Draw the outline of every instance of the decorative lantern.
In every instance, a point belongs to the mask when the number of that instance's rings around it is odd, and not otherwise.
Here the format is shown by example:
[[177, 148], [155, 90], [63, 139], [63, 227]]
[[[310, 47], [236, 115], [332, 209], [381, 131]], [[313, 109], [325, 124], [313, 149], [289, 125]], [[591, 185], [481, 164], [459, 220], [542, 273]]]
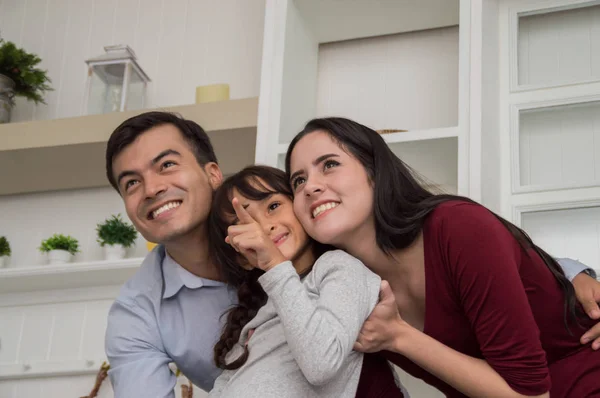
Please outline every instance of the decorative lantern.
[[129, 46], [125, 45], [104, 46], [105, 54], [84, 61], [88, 64], [88, 78], [86, 86], [85, 104], [88, 114], [97, 114], [118, 111], [144, 109], [147, 84], [151, 80], [137, 62], [135, 54]]

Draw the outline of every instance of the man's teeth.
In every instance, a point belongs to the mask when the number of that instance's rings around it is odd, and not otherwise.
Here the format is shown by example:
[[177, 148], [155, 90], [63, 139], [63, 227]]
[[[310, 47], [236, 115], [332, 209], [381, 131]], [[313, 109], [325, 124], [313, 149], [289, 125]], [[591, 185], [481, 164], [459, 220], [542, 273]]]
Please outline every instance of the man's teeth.
[[315, 217], [319, 216], [318, 215], [325, 211], [333, 208], [337, 206], [339, 204], [334, 202], [329, 202], [319, 206], [314, 209], [312, 214], [314, 219]]
[[155, 218], [159, 216], [162, 213], [170, 209], [178, 207], [182, 203], [180, 202], [170, 202], [153, 211], [152, 214], [153, 218]]

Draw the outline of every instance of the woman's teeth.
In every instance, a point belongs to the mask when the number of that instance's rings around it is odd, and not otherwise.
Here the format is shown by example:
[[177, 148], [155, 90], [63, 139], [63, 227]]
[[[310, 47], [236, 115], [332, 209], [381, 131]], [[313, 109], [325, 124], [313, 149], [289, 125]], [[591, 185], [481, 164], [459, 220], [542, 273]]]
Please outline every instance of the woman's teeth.
[[334, 202], [329, 202], [319, 206], [314, 209], [312, 214], [313, 216], [313, 218], [315, 218], [320, 214], [327, 210], [337, 207], [338, 203]]

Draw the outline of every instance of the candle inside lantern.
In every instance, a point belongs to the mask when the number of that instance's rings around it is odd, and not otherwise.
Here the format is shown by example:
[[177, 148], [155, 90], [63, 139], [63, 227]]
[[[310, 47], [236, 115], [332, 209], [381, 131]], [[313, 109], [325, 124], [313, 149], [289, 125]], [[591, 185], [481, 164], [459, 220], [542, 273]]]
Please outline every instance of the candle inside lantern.
[[222, 101], [229, 100], [229, 84], [212, 84], [214, 85], [198, 86], [196, 89], [196, 104], [204, 103], [209, 102]]

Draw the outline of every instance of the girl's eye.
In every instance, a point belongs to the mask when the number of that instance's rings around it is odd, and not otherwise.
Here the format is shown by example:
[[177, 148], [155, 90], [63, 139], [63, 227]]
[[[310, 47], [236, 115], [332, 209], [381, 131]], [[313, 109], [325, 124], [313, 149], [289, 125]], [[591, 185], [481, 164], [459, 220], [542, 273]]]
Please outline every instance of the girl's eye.
[[168, 168], [175, 165], [176, 164], [172, 161], [165, 161], [161, 166], [161, 170], [167, 168]]
[[332, 160], [327, 160], [324, 164], [324, 169], [329, 169], [334, 167], [339, 166], [339, 162]]
[[269, 212], [271, 212], [278, 208], [281, 204], [278, 202], [275, 202], [271, 203], [268, 207]]
[[299, 185], [304, 183], [305, 182], [305, 178], [303, 177], [296, 177], [292, 182], [292, 186], [293, 190], [296, 190]]

